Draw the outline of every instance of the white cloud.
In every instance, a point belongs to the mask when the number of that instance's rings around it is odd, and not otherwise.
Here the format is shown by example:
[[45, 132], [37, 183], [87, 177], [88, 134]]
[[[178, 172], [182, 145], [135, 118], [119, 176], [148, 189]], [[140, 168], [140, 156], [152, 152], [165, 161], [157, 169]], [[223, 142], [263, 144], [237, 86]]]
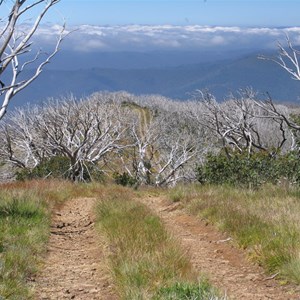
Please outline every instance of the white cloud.
[[210, 42], [214, 45], [221, 45], [226, 43], [226, 39], [223, 37], [219, 35], [212, 37], [212, 38]]
[[180, 42], [176, 40], [162, 39], [155, 39], [157, 40], [153, 41], [154, 44], [161, 48], [161, 47], [165, 48], [163, 47], [170, 48], [179, 48], [181, 47], [181, 43]]
[[[220, 47], [225, 47], [237, 50], [240, 48], [259, 49], [267, 49], [271, 47], [275, 48], [276, 41], [284, 41], [286, 32], [290, 36], [291, 40], [298, 44], [300, 43], [300, 27], [282, 28], [255, 28], [208, 26], [193, 25], [183, 26], [161, 25], [150, 26], [142, 25], [110, 26], [100, 26], [84, 25], [77, 28], [67, 28], [71, 31], [77, 29], [67, 37], [64, 43], [64, 47], [86, 52], [99, 50], [124, 51], [136, 50], [138, 51], [172, 49], [183, 49], [196, 50], [205, 48]], [[47, 44], [57, 35], [61, 27], [54, 25], [41, 27], [37, 33], [39, 38]]]
[[86, 35], [93, 35], [100, 36], [104, 36], [106, 35], [101, 28], [101, 27], [94, 26], [88, 25], [82, 25], [79, 29], [78, 27], [78, 31], [81, 32]]
[[99, 40], [93, 39], [91, 39], [82, 44], [80, 43], [72, 49], [83, 52], [98, 51], [105, 50], [107, 47], [108, 46]]

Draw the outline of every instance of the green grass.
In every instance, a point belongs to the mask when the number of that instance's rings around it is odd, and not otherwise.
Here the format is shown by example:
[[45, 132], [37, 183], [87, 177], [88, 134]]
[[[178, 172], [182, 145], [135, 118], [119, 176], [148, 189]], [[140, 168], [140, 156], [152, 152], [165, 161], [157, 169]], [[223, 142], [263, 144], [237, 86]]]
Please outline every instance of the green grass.
[[[217, 292], [205, 281], [198, 280], [198, 276], [193, 271], [190, 263], [185, 254], [174, 239], [167, 233], [159, 217], [153, 214], [144, 206], [133, 199], [143, 194], [119, 186], [92, 184], [73, 184], [69, 182], [49, 180], [45, 181], [30, 181], [0, 185], [0, 299], [14, 300], [33, 299], [34, 297], [30, 288], [30, 281], [43, 265], [43, 256], [46, 248], [50, 230], [49, 226], [53, 209], [63, 204], [65, 200], [78, 197], [97, 197], [101, 200], [97, 208], [99, 223], [99, 229], [105, 233], [112, 253], [109, 259], [111, 268], [118, 292], [122, 299], [157, 299], [224, 299], [217, 296]], [[152, 193], [160, 193], [156, 189]]]
[[193, 300], [199, 300], [204, 299], [211, 300], [220, 299], [216, 294], [216, 292], [212, 289], [210, 284], [206, 281], [202, 281], [198, 283], [189, 283], [183, 282], [179, 283], [177, 282], [173, 285], [169, 287], [162, 288], [157, 292], [153, 298], [153, 300], [182, 300], [186, 299]]
[[42, 265], [42, 256], [45, 252], [50, 230], [50, 220], [52, 208], [60, 205], [67, 199], [74, 197], [95, 195], [100, 189], [95, 185], [75, 185], [69, 182], [59, 181], [27, 181], [0, 185], [0, 299], [30, 299], [33, 297], [30, 290], [30, 279], [38, 270]]
[[239, 246], [248, 252], [249, 257], [261, 265], [271, 274], [279, 273], [277, 277], [291, 281], [300, 284], [300, 262], [299, 258], [300, 248], [300, 212], [299, 190], [295, 188], [269, 185], [264, 186], [257, 190], [244, 189], [225, 186], [212, 186], [189, 185], [177, 187], [168, 193], [170, 200], [174, 201], [174, 195], [180, 195], [179, 200], [191, 213], [198, 215], [209, 220], [216, 225], [222, 230], [233, 236]]
[[46, 209], [45, 204], [34, 195], [23, 193], [19, 195], [10, 195], [2, 192], [0, 195], [0, 295], [6, 299], [29, 299], [30, 293], [27, 284], [27, 279], [37, 271], [38, 258], [43, 250], [48, 237], [49, 219], [49, 214]]
[[159, 217], [153, 214], [143, 205], [133, 200], [134, 194], [127, 189], [115, 188], [103, 195], [97, 209], [99, 226], [100, 230], [105, 233], [112, 252], [110, 259], [110, 264], [112, 272], [116, 285], [116, 289], [121, 298], [131, 300], [140, 299], [221, 299], [216, 297], [211, 298], [212, 295], [216, 295], [209, 284], [205, 283], [199, 283], [193, 271], [190, 263], [176, 241], [167, 233]]

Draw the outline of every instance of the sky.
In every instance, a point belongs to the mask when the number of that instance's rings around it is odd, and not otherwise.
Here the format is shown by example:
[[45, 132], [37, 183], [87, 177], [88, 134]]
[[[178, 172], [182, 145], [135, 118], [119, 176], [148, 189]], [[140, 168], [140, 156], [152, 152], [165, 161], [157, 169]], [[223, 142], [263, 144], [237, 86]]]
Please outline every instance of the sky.
[[50, 19], [54, 20], [57, 16], [57, 11], [66, 18], [68, 24], [75, 25], [83, 24], [104, 25], [142, 24], [153, 25], [162, 24], [183, 25], [193, 24], [202, 25], [239, 26], [296, 26], [300, 25], [299, 13], [300, 11], [300, 0], [151, 0], [137, 0], [133, 1], [123, 0], [61, 0], [56, 9], [52, 11]]
[[[246, 48], [248, 52], [275, 49], [278, 41], [284, 43], [285, 33], [289, 35], [294, 45], [300, 46], [300, 0], [151, 0], [62, 0], [49, 10], [35, 36], [39, 40], [34, 43], [38, 46], [52, 47], [60, 30], [59, 24], [63, 24], [65, 18], [67, 30], [72, 31], [63, 44], [64, 49], [81, 52], [110, 51], [135, 51], [144, 52], [156, 50], [168, 50], [209, 51], [213, 49], [229, 51], [233, 50], [237, 52]], [[34, 15], [39, 13], [43, 2], [36, 10], [28, 12], [22, 21], [28, 24], [34, 20]], [[8, 0], [4, 2], [7, 6], [13, 2]], [[0, 13], [1, 21], [1, 13], [5, 14], [4, 9]]]
[[61, 24], [64, 17], [69, 31], [76, 30], [67, 40], [65, 47], [78, 51], [88, 52], [93, 51], [117, 51], [178, 50], [182, 49], [187, 50], [210, 49], [218, 47], [226, 47], [227, 50], [247, 48], [251, 51], [255, 49], [275, 49], [277, 40], [283, 42], [287, 27], [294, 28], [288, 32], [296, 45], [300, 45], [300, 0], [151, 0], [62, 0], [48, 12], [44, 21], [48, 28], [42, 28], [40, 37], [46, 42], [53, 43], [51, 36], [57, 32], [52, 24]]
[[[64, 43], [64, 48], [74, 51], [87, 53], [101, 51], [110, 52], [123, 51], [146, 52], [158, 50], [178, 51], [182, 50], [187, 51], [210, 51], [213, 49], [220, 51], [238, 51], [248, 49], [248, 52], [276, 49], [278, 42], [285, 43], [286, 33], [297, 47], [300, 45], [300, 27], [277, 28], [271, 27], [208, 26], [194, 25], [145, 25], [133, 24], [131, 25], [83, 25], [69, 26], [70, 30], [76, 30], [69, 35]], [[54, 44], [61, 27], [57, 25], [46, 25], [40, 27], [35, 36], [41, 40], [36, 44], [49, 45], [50, 47]]]

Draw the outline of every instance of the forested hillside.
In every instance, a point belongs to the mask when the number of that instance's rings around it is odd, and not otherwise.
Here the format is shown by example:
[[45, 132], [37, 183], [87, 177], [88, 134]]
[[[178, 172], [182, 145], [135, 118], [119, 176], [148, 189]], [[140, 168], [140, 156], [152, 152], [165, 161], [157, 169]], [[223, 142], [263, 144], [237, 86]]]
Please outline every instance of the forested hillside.
[[[87, 63], [87, 67], [76, 68], [76, 65], [60, 70], [57, 65], [44, 71], [32, 86], [16, 97], [12, 105], [21, 106], [27, 103], [36, 104], [49, 97], [59, 97], [71, 93], [78, 98], [100, 91], [108, 91], [112, 92], [125, 91], [136, 95], [145, 94], [156, 94], [184, 101], [190, 100], [195, 89], [209, 89], [221, 103], [230, 93], [250, 86], [261, 93], [269, 92], [276, 102], [297, 103], [300, 96], [299, 84], [291, 79], [290, 76], [273, 63], [259, 60], [256, 54], [230, 59], [187, 64], [180, 64], [180, 60], [176, 61], [177, 65], [167, 66], [168, 62], [163, 60], [168, 53], [164, 54], [163, 58], [155, 56], [150, 60], [149, 65], [154, 58], [158, 59], [149, 66], [138, 62], [141, 55], [134, 53], [128, 58], [132, 62], [131, 66], [122, 67], [121, 54], [114, 56], [116, 62], [120, 62], [120, 66], [111, 67], [112, 61], [108, 67], [89, 67], [91, 62]], [[88, 58], [103, 61], [106, 55], [102, 59], [99, 55]], [[83, 57], [74, 57], [82, 61]], [[271, 52], [270, 57], [275, 55]], [[193, 53], [193, 57], [197, 55]]]
[[[79, 181], [100, 180], [107, 176], [122, 184], [139, 185], [172, 186], [179, 182], [189, 182], [194, 181], [219, 183], [228, 182], [242, 184], [260, 184], [267, 181], [276, 182], [282, 178], [286, 178], [293, 183], [298, 181], [298, 164], [297, 153], [299, 145], [299, 109], [275, 104], [268, 98], [260, 98], [253, 90], [249, 89], [238, 93], [223, 103], [218, 103], [212, 94], [199, 91], [194, 100], [186, 102], [178, 102], [159, 96], [136, 96], [126, 93], [97, 93], [82, 99], [76, 99], [72, 97], [52, 100], [42, 106], [31, 106], [11, 112], [7, 119], [1, 122], [1, 140], [0, 155], [2, 162], [14, 167], [16, 176], [20, 179], [42, 177], [61, 177]], [[253, 168], [251, 178], [248, 168]]]

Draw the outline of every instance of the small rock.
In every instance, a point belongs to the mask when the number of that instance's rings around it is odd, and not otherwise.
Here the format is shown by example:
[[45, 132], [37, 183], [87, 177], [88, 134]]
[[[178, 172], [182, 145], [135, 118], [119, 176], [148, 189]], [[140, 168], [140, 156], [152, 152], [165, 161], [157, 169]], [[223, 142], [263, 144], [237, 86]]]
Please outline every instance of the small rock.
[[214, 249], [214, 253], [223, 253], [223, 250], [219, 249], [215, 250]]
[[254, 281], [258, 278], [257, 277], [255, 274], [248, 274], [246, 277], [247, 280]]

